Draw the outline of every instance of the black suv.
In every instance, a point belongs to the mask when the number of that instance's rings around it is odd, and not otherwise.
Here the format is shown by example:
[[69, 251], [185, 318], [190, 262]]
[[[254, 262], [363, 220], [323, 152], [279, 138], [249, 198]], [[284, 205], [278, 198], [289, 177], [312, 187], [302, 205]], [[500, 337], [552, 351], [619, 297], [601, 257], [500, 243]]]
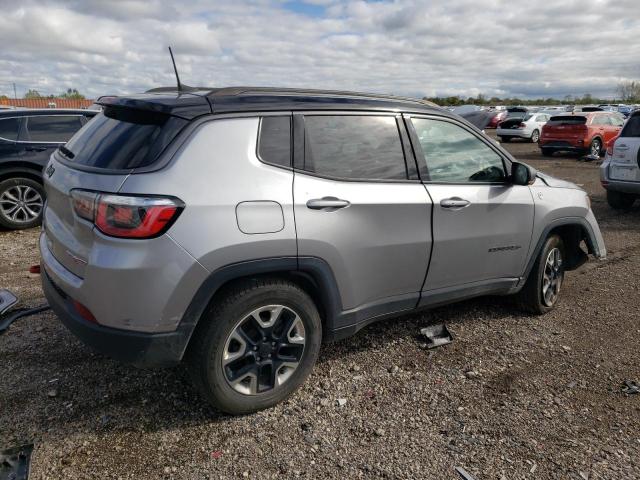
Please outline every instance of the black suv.
[[0, 111], [0, 227], [15, 229], [29, 228], [40, 224], [44, 200], [44, 192], [42, 186], [42, 171], [49, 159], [50, 154], [57, 148], [65, 143], [90, 119], [96, 115], [97, 111], [64, 109], [44, 109], [42, 110], [8, 110]]

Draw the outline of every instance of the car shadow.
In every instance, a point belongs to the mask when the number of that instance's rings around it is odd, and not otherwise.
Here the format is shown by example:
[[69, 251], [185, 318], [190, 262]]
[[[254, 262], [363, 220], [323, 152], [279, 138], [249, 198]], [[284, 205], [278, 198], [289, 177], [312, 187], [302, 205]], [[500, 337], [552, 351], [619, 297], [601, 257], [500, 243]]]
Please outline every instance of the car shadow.
[[[231, 422], [234, 417], [221, 413], [210, 407], [192, 385], [186, 368], [182, 366], [169, 369], [144, 370], [114, 361], [94, 352], [80, 342], [58, 322], [53, 313], [47, 313], [12, 327], [12, 331], [0, 338], [0, 348], [3, 352], [0, 363], [5, 379], [0, 389], [0, 403], [3, 407], [0, 428], [10, 439], [28, 439], [46, 432], [62, 435], [75, 435], [79, 432], [105, 433], [114, 430], [122, 431], [155, 432], [214, 422]], [[365, 352], [400, 338], [405, 342], [424, 343], [418, 334], [421, 327], [442, 321], [455, 329], [476, 316], [486, 322], [499, 321], [515, 313], [510, 301], [503, 297], [485, 297], [372, 324], [348, 339], [323, 345], [316, 369], [336, 360], [348, 365], [354, 362], [359, 352]], [[270, 410], [268, 414], [285, 415], [292, 409], [300, 408], [295, 399], [286, 401]], [[318, 388], [312, 377], [302, 388], [314, 391]], [[257, 415], [257, 421], [264, 417]]]

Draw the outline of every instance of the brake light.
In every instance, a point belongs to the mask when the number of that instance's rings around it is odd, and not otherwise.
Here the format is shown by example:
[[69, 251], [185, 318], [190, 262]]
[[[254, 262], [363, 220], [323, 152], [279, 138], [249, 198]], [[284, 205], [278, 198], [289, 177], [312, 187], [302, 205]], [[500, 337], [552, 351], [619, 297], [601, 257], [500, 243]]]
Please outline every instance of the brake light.
[[526, 124], [524, 123], [520, 123], [519, 126], [519, 128], [525, 128], [526, 126]]
[[104, 194], [79, 190], [75, 190], [71, 192], [75, 212], [78, 216], [91, 222], [103, 233], [110, 236], [121, 238], [143, 239], [156, 237], [166, 232], [184, 208], [184, 204], [180, 200], [169, 197], [144, 197]]

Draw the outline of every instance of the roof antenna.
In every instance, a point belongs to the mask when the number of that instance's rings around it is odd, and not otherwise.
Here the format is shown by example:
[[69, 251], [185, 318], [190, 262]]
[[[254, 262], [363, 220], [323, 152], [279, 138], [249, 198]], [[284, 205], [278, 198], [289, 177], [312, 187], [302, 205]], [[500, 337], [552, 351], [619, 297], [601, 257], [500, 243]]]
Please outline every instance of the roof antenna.
[[171, 47], [170, 46], [168, 47], [172, 62], [177, 82], [177, 86], [178, 92], [179, 92], [183, 91], [183, 87], [180, 81], [174, 58]]

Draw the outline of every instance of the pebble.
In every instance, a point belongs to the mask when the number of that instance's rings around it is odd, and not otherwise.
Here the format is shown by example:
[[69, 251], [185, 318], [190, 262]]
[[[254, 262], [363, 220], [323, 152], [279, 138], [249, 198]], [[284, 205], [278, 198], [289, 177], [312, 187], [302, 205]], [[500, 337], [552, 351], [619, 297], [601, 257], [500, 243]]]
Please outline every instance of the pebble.
[[347, 399], [343, 398], [338, 398], [336, 401], [336, 405], [340, 407], [342, 407], [346, 405], [347, 401]]

